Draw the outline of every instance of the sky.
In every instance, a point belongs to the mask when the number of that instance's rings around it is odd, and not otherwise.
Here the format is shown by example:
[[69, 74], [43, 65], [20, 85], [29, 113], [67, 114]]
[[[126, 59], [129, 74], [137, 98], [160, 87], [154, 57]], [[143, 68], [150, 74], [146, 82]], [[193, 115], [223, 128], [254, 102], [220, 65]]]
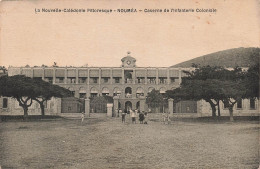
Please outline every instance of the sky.
[[[260, 5], [258, 0], [217, 0], [213, 1], [201, 0], [185, 0], [181, 1], [173, 0], [166, 0], [162, 1], [156, 0], [127, 0], [123, 1], [115, 0], [103, 0], [69, 1], [63, 0], [47, 1], [38, 0], [34, 1], [0, 1], [0, 65], [9, 66], [23, 66], [28, 65], [32, 66], [44, 64], [50, 66], [55, 62], [60, 66], [85, 66], [83, 65], [102, 67], [117, 67], [121, 65], [121, 58], [125, 57], [130, 50], [132, 57], [136, 58], [136, 65], [142, 67], [166, 67], [207, 54], [232, 48], [245, 47], [259, 47], [260, 31]], [[184, 9], [210, 9], [214, 8], [218, 12], [200, 12], [186, 13], [164, 12], [158, 13], [152, 12], [120, 13], [116, 12], [108, 13], [45, 13], [43, 12], [35, 13], [35, 9], [41, 9], [57, 8], [62, 9], [67, 8], [88, 9], [129, 9], [133, 8], [138, 10], [151, 9]]]

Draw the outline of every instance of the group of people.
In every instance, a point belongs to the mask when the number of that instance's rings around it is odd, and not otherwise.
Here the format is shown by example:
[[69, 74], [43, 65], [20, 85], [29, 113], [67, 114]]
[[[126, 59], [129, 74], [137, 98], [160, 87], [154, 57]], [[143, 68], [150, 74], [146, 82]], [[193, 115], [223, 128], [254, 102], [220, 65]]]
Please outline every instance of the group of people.
[[125, 123], [126, 115], [129, 114], [132, 120], [132, 123], [136, 124], [137, 118], [139, 117], [140, 124], [147, 124], [148, 118], [148, 113], [143, 111], [141, 113], [140, 110], [136, 109], [137, 110], [127, 109], [129, 110], [125, 109], [123, 113], [122, 111], [122, 123]]

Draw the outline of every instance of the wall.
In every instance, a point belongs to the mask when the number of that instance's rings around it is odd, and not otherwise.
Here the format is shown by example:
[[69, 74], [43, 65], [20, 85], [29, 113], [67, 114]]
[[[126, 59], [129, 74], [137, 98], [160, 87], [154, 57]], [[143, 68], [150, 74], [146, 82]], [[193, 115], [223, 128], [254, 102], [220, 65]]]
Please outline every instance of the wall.
[[[18, 101], [15, 100], [17, 99], [9, 98], [8, 99], [8, 104], [7, 108], [3, 108], [2, 103], [3, 105], [3, 98], [7, 98], [5, 97], [0, 97], [0, 115], [24, 115], [24, 113], [22, 107], [20, 107]], [[61, 112], [61, 99], [57, 98], [58, 99], [52, 98], [51, 100], [47, 101], [47, 108], [45, 108], [45, 115], [59, 115]], [[33, 103], [28, 109], [28, 114], [31, 115], [41, 115], [41, 111], [40, 106], [36, 101], [33, 101]]]

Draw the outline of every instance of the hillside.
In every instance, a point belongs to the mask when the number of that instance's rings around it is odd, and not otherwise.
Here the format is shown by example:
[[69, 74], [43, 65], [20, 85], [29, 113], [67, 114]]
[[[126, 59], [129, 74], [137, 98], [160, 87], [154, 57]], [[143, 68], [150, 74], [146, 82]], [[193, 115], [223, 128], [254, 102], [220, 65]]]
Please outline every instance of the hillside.
[[230, 49], [213, 53], [202, 56], [171, 66], [172, 67], [191, 67], [192, 63], [199, 64], [200, 66], [204, 66], [208, 65], [213, 66], [234, 67], [238, 66], [241, 67], [248, 67], [248, 66], [256, 64], [260, 59], [260, 48], [233, 48], [235, 49]]

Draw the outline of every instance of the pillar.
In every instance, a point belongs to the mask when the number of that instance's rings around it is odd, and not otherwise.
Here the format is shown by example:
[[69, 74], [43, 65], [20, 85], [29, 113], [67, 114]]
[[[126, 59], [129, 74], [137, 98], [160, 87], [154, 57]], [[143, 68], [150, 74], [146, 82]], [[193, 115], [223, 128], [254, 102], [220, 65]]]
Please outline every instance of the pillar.
[[88, 117], [90, 116], [90, 99], [86, 98], [85, 101], [85, 116]]
[[79, 73], [78, 72], [78, 68], [76, 68], [76, 76], [75, 81], [76, 79], [76, 83], [77, 85], [79, 80], [78, 77], [79, 79], [78, 75]]
[[112, 114], [113, 110], [113, 104], [109, 103], [108, 105], [107, 103], [107, 115], [108, 117], [112, 117], [113, 113]]
[[146, 67], [145, 70], [145, 84], [147, 84], [147, 72], [148, 72]]
[[111, 68], [110, 71], [110, 84], [113, 84], [113, 68]]
[[140, 112], [145, 111], [145, 98], [143, 97], [141, 97], [140, 102], [140, 111], [142, 111]]
[[64, 83], [67, 84], [67, 81], [68, 71], [66, 66], [65, 71]]
[[167, 69], [167, 83], [169, 86], [170, 82], [170, 71], [168, 67]]
[[122, 84], [126, 83], [125, 82], [124, 73], [124, 69], [122, 67]]
[[117, 115], [115, 111], [116, 110], [120, 109], [119, 108], [119, 97], [117, 96], [116, 95], [113, 99], [114, 106], [113, 104], [114, 108], [113, 117], [117, 117]]
[[170, 114], [173, 114], [173, 99], [168, 99], [168, 109]]
[[181, 84], [182, 80], [181, 76], [182, 72], [181, 68], [179, 68], [179, 84]]
[[133, 84], [137, 83], [136, 82], [136, 72], [134, 67], [133, 71], [132, 80], [133, 80]]
[[57, 83], [56, 82], [56, 68], [53, 68], [53, 84]]
[[157, 67], [156, 69], [156, 83], [158, 86], [159, 82], [159, 71]]
[[118, 109], [119, 103], [119, 97], [117, 96], [115, 96], [113, 97], [114, 109]]

